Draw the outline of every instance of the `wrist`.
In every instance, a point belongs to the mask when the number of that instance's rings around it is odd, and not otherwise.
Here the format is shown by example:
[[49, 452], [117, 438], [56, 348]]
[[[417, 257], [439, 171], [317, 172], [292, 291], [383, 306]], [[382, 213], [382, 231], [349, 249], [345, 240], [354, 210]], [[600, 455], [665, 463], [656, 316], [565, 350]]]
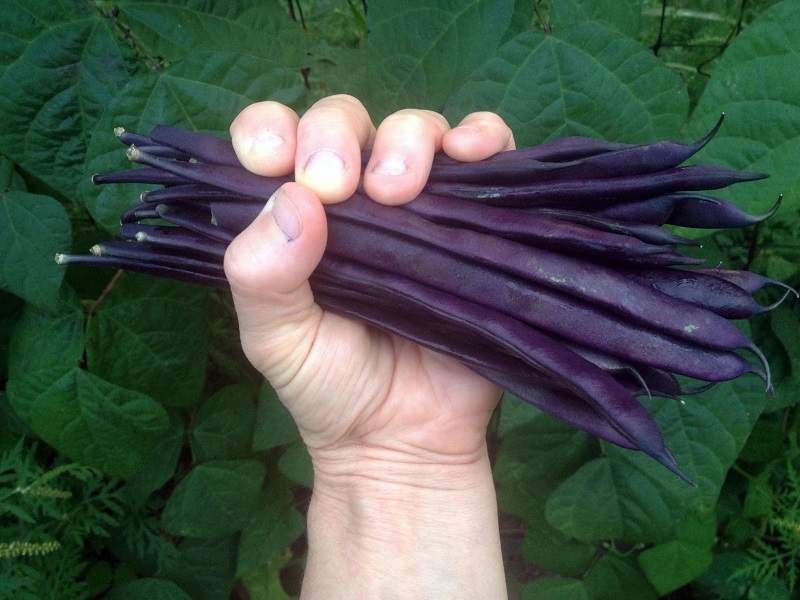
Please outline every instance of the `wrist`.
[[309, 569], [304, 586], [304, 597], [313, 599], [315, 583], [323, 580], [314, 576], [322, 566], [328, 566], [323, 585], [330, 586], [330, 573], [340, 573], [343, 598], [505, 598], [505, 590], [494, 487], [489, 461], [485, 451], [471, 458], [451, 457], [443, 463], [441, 458], [396, 456], [382, 450], [365, 453], [349, 465], [343, 460], [315, 462], [315, 483], [308, 519], [310, 548]]

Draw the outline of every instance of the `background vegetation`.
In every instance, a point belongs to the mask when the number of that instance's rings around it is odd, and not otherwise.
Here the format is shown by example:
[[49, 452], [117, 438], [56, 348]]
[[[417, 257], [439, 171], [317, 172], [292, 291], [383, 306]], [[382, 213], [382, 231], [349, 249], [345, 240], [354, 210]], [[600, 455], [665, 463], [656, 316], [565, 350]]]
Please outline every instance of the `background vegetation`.
[[[520, 146], [576, 134], [630, 142], [700, 138], [725, 111], [726, 124], [697, 160], [771, 173], [770, 180], [740, 186], [728, 196], [750, 212], [763, 212], [782, 193], [785, 204], [770, 222], [747, 231], [705, 234], [703, 251], [711, 263], [753, 270], [798, 286], [800, 243], [800, 2], [796, 0], [392, 0], [208, 1], [200, 0], [4, 0], [0, 10], [0, 401], [0, 597], [25, 599], [285, 599], [297, 595], [305, 557], [304, 518], [312, 477], [308, 457], [293, 424], [273, 393], [240, 355], [233, 312], [227, 294], [129, 274], [56, 266], [53, 253], [84, 249], [116, 232], [118, 216], [140, 193], [134, 186], [91, 186], [91, 174], [128, 167], [112, 127], [143, 131], [161, 122], [224, 135], [233, 116], [250, 102], [272, 98], [302, 111], [322, 95], [345, 91], [362, 98], [376, 120], [409, 105], [442, 111], [453, 122], [474, 109], [498, 111], [514, 129]], [[681, 403], [659, 400], [649, 403], [679, 463], [700, 486], [691, 489], [638, 453], [621, 450], [552, 420], [513, 398], [505, 398], [490, 431], [511, 596], [537, 600], [790, 599], [800, 598], [799, 302], [789, 302], [751, 324], [752, 334], [771, 360], [777, 394], [771, 399], [756, 377], [721, 385]]]

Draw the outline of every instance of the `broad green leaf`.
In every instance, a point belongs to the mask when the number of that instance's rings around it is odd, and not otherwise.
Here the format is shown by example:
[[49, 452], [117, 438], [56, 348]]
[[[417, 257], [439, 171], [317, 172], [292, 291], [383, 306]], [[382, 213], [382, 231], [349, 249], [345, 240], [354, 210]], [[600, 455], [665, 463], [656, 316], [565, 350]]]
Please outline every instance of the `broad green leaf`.
[[14, 24], [16, 37], [2, 36], [0, 51], [7, 65], [0, 78], [0, 147], [3, 153], [53, 189], [73, 199], [89, 136], [104, 108], [136, 68], [131, 47], [119, 43], [113, 23], [90, 3], [59, 0], [48, 2], [30, 2], [26, 0], [5, 0], [0, 8], [0, 22]]
[[54, 257], [57, 252], [69, 252], [71, 248], [71, 231], [68, 216], [62, 205], [49, 196], [37, 195], [21, 191], [9, 191], [0, 196], [0, 289], [10, 292], [37, 306], [51, 308], [58, 302], [60, 287], [66, 268], [55, 263]]
[[606, 447], [607, 456], [588, 462], [555, 490], [548, 500], [546, 513], [549, 524], [570, 536], [587, 541], [611, 539], [627, 542], [665, 542], [678, 524], [688, 515], [707, 512], [716, 503], [724, 478], [743, 446], [765, 402], [763, 383], [755, 376], [721, 384], [700, 395], [689, 398], [684, 406], [666, 398], [651, 403], [651, 411], [662, 430], [679, 466], [699, 485], [692, 489], [644, 454], [610, 445]]
[[313, 468], [310, 456], [305, 443], [298, 439], [287, 447], [279, 459], [278, 463], [279, 471], [294, 482], [298, 484], [309, 488], [313, 487]]
[[220, 600], [230, 598], [235, 582], [234, 571], [237, 540], [236, 535], [215, 539], [206, 539], [186, 538], [179, 545], [178, 560], [173, 568], [162, 575], [175, 582], [194, 600]]
[[796, 300], [790, 300], [788, 305], [779, 307], [769, 315], [769, 326], [771, 331], [777, 339], [784, 354], [788, 362], [786, 376], [776, 387], [776, 396], [774, 400], [769, 401], [766, 410], [773, 411], [794, 405], [798, 402], [798, 387], [797, 382], [800, 375], [800, 340], [797, 334], [798, 328], [798, 317], [800, 317], [800, 303]]
[[656, 600], [657, 594], [637, 564], [635, 558], [631, 556], [619, 556], [612, 551], [605, 553], [593, 564], [591, 569], [585, 577], [584, 582], [592, 600], [619, 600], [622, 591], [624, 590], [624, 598], [632, 600]]
[[672, 592], [690, 582], [705, 571], [711, 564], [713, 556], [710, 548], [703, 548], [682, 540], [672, 540], [648, 549], [641, 553], [638, 558], [639, 563], [658, 594], [662, 595]]
[[503, 438], [494, 469], [494, 476], [499, 486], [498, 498], [501, 510], [529, 519], [537, 519], [545, 499], [556, 485], [571, 475], [587, 460], [595, 454], [597, 446], [589, 435], [543, 413], [539, 413], [536, 417], [506, 433]]
[[590, 600], [590, 597], [583, 582], [577, 579], [563, 578], [542, 578], [523, 586], [522, 600]]
[[630, 38], [634, 38], [638, 35], [641, 12], [641, 0], [552, 0], [549, 4], [549, 25], [556, 30], [572, 24], [584, 22], [598, 22], [609, 26]]
[[280, 569], [288, 562], [288, 557], [280, 557], [272, 562], [259, 568], [242, 578], [241, 580], [247, 591], [251, 600], [293, 600], [286, 592], [282, 584]]
[[371, 5], [368, 12], [367, 68], [370, 85], [367, 101], [373, 118], [380, 119], [388, 113], [404, 108], [414, 107], [440, 110], [450, 94], [500, 43], [509, 25], [514, 5], [513, 0], [423, 0], [412, 2], [401, 0], [388, 0]]
[[216, 460], [197, 465], [182, 479], [168, 500], [162, 515], [163, 526], [168, 532], [178, 535], [200, 538], [216, 538], [233, 533], [243, 528], [256, 512], [265, 471], [264, 464], [253, 460]]
[[252, 441], [252, 450], [257, 452], [264, 451], [300, 440], [299, 431], [290, 413], [279, 399], [275, 391], [266, 380], [262, 387], [257, 406], [255, 426]]
[[153, 446], [157, 443], [168, 427], [168, 415], [160, 405], [144, 394], [117, 386], [79, 368], [83, 351], [83, 315], [79, 308], [65, 302], [52, 313], [40, 311], [29, 305], [14, 332], [9, 358], [8, 399], [18, 415], [46, 442], [75, 461], [101, 469], [107, 474], [127, 478], [136, 472]]
[[129, 504], [133, 507], [142, 507], [152, 493], [164, 486], [175, 474], [183, 447], [185, 427], [180, 418], [173, 414], [170, 419], [169, 428], [144, 459], [141, 467], [137, 473], [126, 482], [125, 491]]
[[269, 486], [261, 502], [261, 507], [244, 529], [240, 541], [237, 563], [237, 577], [245, 577], [278, 557], [285, 552], [287, 547], [299, 537], [305, 528], [305, 518], [292, 506], [293, 496], [291, 490], [287, 487]]
[[540, 509], [534, 515], [532, 510], [526, 514], [527, 529], [522, 546], [523, 557], [528, 561], [549, 572], [568, 577], [578, 577], [585, 573], [592, 563], [597, 553], [597, 545], [570, 538], [547, 523], [544, 513], [544, 508], [541, 502], [530, 503]]
[[593, 22], [567, 26], [552, 33], [526, 32], [511, 39], [486, 60], [453, 94], [446, 105], [445, 113], [452, 122], [475, 110], [498, 111], [514, 132], [518, 147], [523, 147], [570, 135], [580, 135], [624, 142], [645, 142], [677, 135], [685, 119], [688, 107], [688, 98], [681, 80], [654, 57], [651, 51], [602, 24]]
[[150, 578], [141, 578], [114, 587], [106, 597], [109, 600], [193, 600], [180, 587], [173, 582], [166, 579]]
[[530, 404], [519, 399], [507, 393], [505, 393], [501, 401], [500, 418], [498, 428], [498, 433], [501, 437], [506, 435], [512, 429], [530, 421], [540, 414], [540, 411]]
[[253, 390], [246, 385], [232, 385], [221, 389], [201, 406], [195, 418], [190, 440], [195, 460], [200, 463], [213, 459], [228, 459], [245, 458], [249, 456], [255, 419], [256, 405]]
[[277, 64], [298, 69], [307, 66], [308, 52], [305, 36], [301, 26], [290, 19], [285, 9], [278, 0], [245, 0], [211, 3], [204, 0], [172, 0], [168, 3], [158, 0], [124, 0], [120, 5], [120, 17], [131, 30], [131, 36], [152, 55], [170, 62], [174, 62], [199, 51], [232, 51], [267, 59]]
[[754, 582], [748, 591], [747, 600], [790, 600], [795, 595], [790, 591], [785, 580], [777, 576], [773, 576], [765, 579]]
[[128, 130], [147, 134], [156, 124], [167, 124], [224, 136], [231, 122], [242, 109], [255, 101], [273, 100], [299, 108], [306, 97], [302, 74], [267, 60], [233, 52], [209, 52], [194, 54], [176, 63], [162, 73], [148, 74], [132, 80], [111, 102], [97, 125], [87, 151], [82, 193], [89, 211], [96, 220], [109, 231], [118, 232], [121, 213], [139, 203], [138, 196], [147, 187], [132, 185], [115, 185], [93, 186], [90, 179], [93, 174], [134, 168], [125, 156], [125, 149], [113, 135], [114, 128], [120, 126]]
[[748, 585], [748, 578], [735, 576], [736, 572], [745, 567], [751, 559], [745, 551], [732, 550], [721, 552], [715, 555], [709, 569], [698, 577], [695, 584], [700, 590], [707, 590], [713, 592], [713, 597], [725, 600], [739, 600], [746, 597]]
[[689, 135], [699, 135], [710, 128], [723, 111], [726, 115], [725, 124], [711, 144], [697, 158], [739, 169], [763, 172], [771, 175], [770, 179], [745, 186], [736, 186], [725, 192], [725, 197], [735, 201], [744, 209], [755, 213], [763, 211], [774, 203], [779, 194], [784, 194], [784, 205], [779, 214], [796, 210], [800, 205], [800, 178], [797, 167], [797, 157], [800, 153], [800, 80], [797, 76], [797, 68], [800, 63], [800, 1], [785, 0], [764, 12], [733, 41], [715, 67], [689, 123]]
[[208, 346], [208, 335], [205, 297], [206, 291], [193, 286], [136, 274], [125, 274], [106, 297], [87, 327], [86, 356], [88, 368], [91, 372], [115, 384], [147, 394], [167, 406], [187, 406], [199, 401], [204, 383]]

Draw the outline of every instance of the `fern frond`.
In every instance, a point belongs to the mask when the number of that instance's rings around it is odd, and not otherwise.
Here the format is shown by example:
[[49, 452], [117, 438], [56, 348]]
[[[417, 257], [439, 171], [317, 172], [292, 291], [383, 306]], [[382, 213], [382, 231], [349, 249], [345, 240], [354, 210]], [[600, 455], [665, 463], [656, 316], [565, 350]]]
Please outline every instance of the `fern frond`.
[[0, 558], [15, 558], [23, 556], [39, 556], [52, 553], [61, 547], [60, 543], [56, 541], [42, 542], [33, 542], [14, 541], [10, 542], [0, 542]]

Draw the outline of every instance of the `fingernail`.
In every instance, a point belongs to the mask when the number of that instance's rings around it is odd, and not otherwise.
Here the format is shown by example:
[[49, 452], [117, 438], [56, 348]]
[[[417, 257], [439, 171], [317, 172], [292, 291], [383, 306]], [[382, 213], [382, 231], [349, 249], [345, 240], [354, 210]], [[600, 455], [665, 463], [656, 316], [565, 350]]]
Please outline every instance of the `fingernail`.
[[344, 161], [340, 155], [330, 150], [319, 150], [311, 155], [308, 159], [304, 167], [304, 171], [307, 176], [323, 181], [327, 179], [339, 177], [345, 170], [345, 165]]
[[372, 169], [372, 172], [379, 175], [386, 175], [395, 176], [405, 174], [408, 170], [408, 166], [405, 160], [398, 156], [387, 156], [379, 161]]
[[456, 129], [463, 129], [473, 131], [480, 131], [480, 129], [477, 125], [471, 124], [463, 124], [465, 125], [460, 125], [455, 128]]
[[280, 136], [269, 130], [267, 130], [262, 132], [253, 139], [250, 148], [250, 153], [256, 155], [271, 154], [280, 146], [284, 143], [284, 139]]
[[271, 215], [276, 225], [289, 241], [296, 239], [300, 236], [302, 228], [301, 220], [298, 212], [291, 199], [282, 190], [278, 190], [269, 200], [261, 213], [266, 213]]

